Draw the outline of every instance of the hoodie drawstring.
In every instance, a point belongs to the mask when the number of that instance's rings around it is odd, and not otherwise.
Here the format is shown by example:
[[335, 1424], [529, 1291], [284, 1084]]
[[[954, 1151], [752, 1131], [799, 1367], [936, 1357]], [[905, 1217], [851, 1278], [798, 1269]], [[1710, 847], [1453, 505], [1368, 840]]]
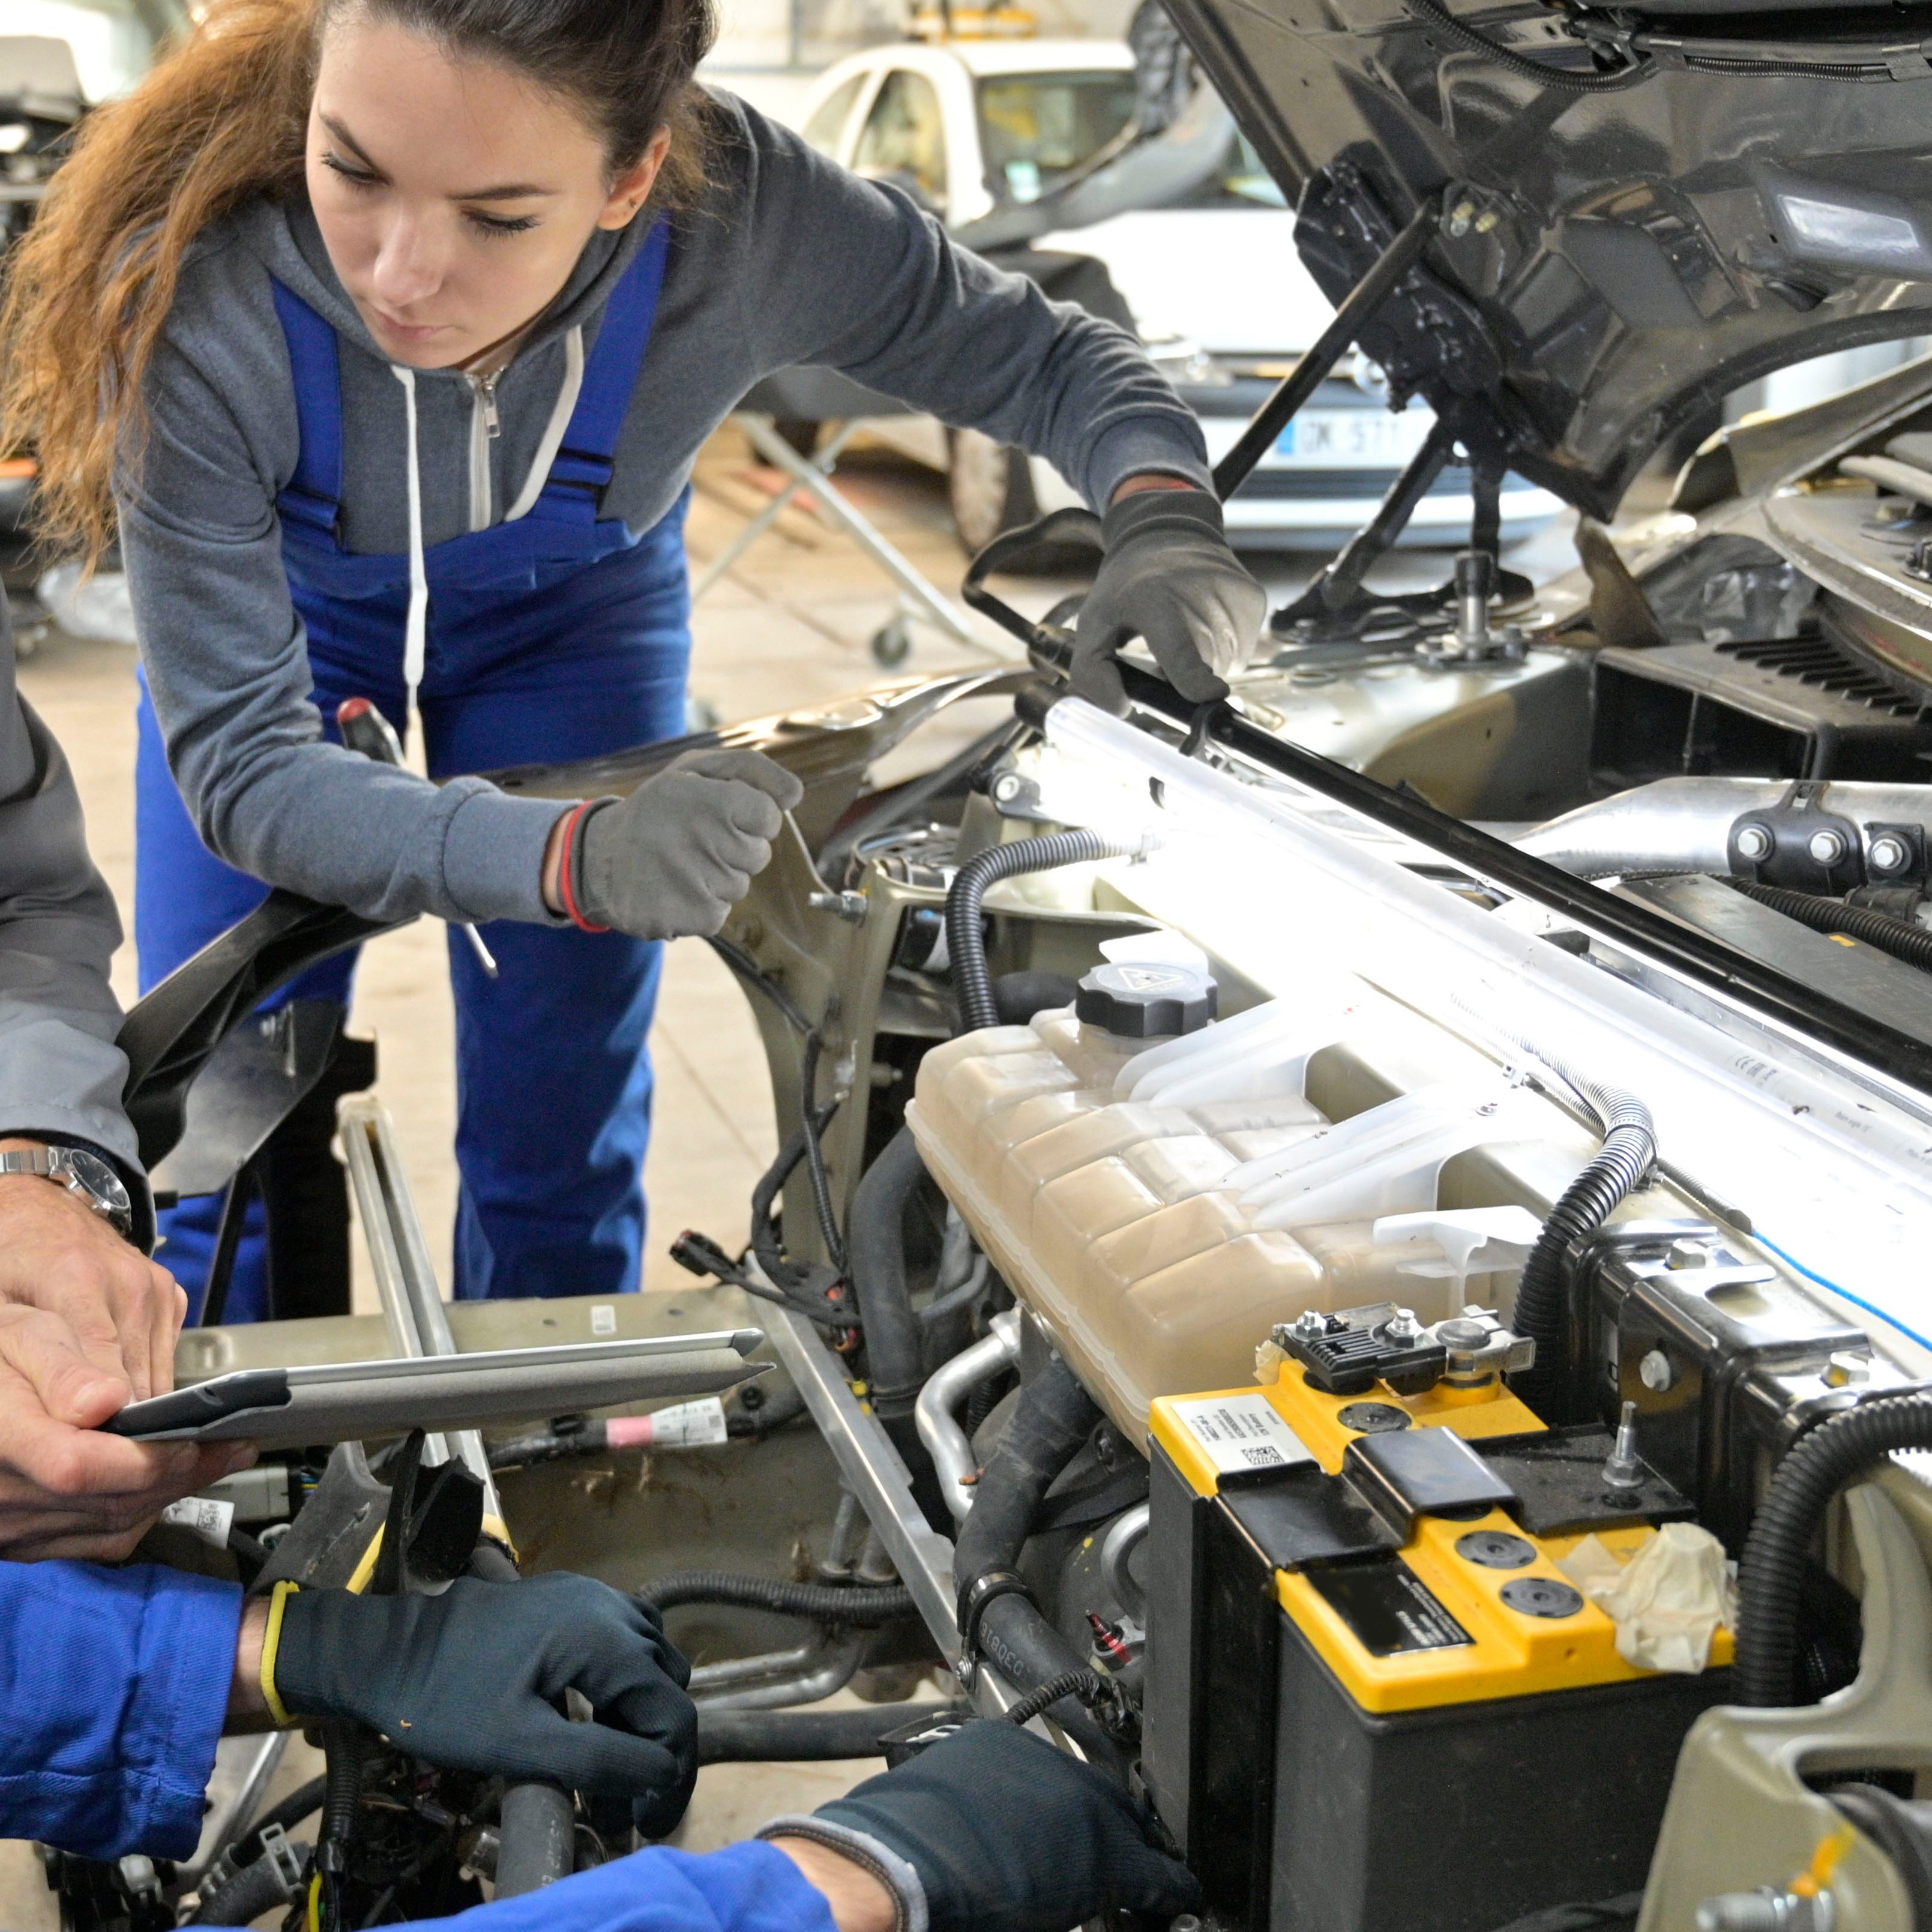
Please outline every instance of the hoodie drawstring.
[[518, 521], [530, 512], [544, 488], [579, 399], [584, 374], [585, 357], [581, 326], [572, 328], [565, 340], [566, 370], [552, 412], [518, 496], [503, 518], [506, 523]]
[[391, 364], [392, 373], [403, 386], [405, 396], [407, 441], [409, 450], [408, 491], [410, 593], [404, 639], [404, 670], [406, 690], [406, 716], [416, 711], [417, 692], [424, 674], [428, 596], [424, 546], [416, 394], [413, 370], [406, 366]]

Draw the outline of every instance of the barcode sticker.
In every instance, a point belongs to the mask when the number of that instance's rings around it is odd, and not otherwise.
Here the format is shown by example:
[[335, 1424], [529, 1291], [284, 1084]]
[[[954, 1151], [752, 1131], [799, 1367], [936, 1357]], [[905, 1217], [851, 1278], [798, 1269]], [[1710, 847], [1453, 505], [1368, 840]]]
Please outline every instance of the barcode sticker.
[[235, 1504], [225, 1500], [192, 1495], [166, 1507], [160, 1514], [160, 1522], [184, 1530], [209, 1546], [225, 1550], [235, 1516]]
[[1256, 1392], [1193, 1398], [1174, 1402], [1171, 1406], [1176, 1418], [1202, 1448], [1219, 1476], [1270, 1473], [1314, 1462], [1312, 1454], [1282, 1419], [1264, 1394]]
[[651, 1426], [650, 1445], [659, 1448], [688, 1448], [722, 1444], [728, 1440], [728, 1432], [722, 1402], [717, 1397], [706, 1397], [696, 1401], [659, 1409], [647, 1419]]

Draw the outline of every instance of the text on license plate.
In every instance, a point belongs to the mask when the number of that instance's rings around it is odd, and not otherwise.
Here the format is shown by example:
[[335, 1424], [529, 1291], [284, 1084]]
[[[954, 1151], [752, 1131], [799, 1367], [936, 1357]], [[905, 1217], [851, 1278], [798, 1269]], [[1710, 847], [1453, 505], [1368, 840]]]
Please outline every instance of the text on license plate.
[[1381, 410], [1305, 410], [1285, 428], [1264, 462], [1268, 466], [1335, 466], [1394, 469], [1406, 464], [1426, 440], [1433, 418], [1429, 411], [1414, 406], [1398, 414]]

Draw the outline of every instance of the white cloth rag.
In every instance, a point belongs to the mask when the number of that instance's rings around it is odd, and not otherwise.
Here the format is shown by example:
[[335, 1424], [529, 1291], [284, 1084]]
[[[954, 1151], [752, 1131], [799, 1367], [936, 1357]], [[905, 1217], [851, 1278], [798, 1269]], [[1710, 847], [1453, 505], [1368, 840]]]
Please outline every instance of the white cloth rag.
[[1735, 1573], [1717, 1538], [1696, 1525], [1679, 1522], [1664, 1526], [1626, 1564], [1596, 1535], [1589, 1535], [1556, 1565], [1571, 1582], [1613, 1619], [1619, 1656], [1634, 1666], [1664, 1672], [1696, 1675], [1708, 1666], [1712, 1639], [1720, 1626], [1734, 1627], [1736, 1615]]

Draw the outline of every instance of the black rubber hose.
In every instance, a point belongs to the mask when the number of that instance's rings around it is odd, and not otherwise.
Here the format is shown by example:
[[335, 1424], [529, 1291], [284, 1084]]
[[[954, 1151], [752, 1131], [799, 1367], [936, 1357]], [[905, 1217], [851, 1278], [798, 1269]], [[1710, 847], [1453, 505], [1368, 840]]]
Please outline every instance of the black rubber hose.
[[661, 1611], [684, 1605], [705, 1604], [760, 1609], [826, 1623], [872, 1627], [914, 1613], [911, 1592], [903, 1586], [803, 1584], [725, 1572], [699, 1571], [673, 1575], [638, 1593]]
[[910, 1127], [902, 1127], [860, 1180], [848, 1221], [848, 1276], [866, 1340], [870, 1406], [887, 1426], [911, 1417], [924, 1377], [922, 1330], [911, 1303], [907, 1274], [905, 1222], [926, 1171]]
[[972, 1580], [988, 1571], [1014, 1568], [1048, 1490], [1103, 1419], [1100, 1410], [1066, 1361], [1056, 1358], [1026, 1386], [974, 1489], [974, 1501], [957, 1538], [953, 1569], [962, 1596]]
[[1742, 895], [1820, 932], [1845, 934], [1922, 970], [1932, 973], [1932, 931], [1874, 908], [1851, 905], [1843, 901], [1733, 878], [1726, 882]]
[[501, 1900], [538, 1891], [572, 1875], [575, 1854], [574, 1802], [570, 1792], [544, 1782], [514, 1783], [505, 1789], [500, 1809], [500, 1845], [494, 1877], [494, 1898]]
[[881, 1738], [910, 1723], [970, 1718], [974, 1714], [970, 1706], [909, 1701], [846, 1711], [699, 1710], [699, 1758], [700, 1763], [829, 1761], [882, 1756]]
[[1795, 1696], [1801, 1593], [1808, 1554], [1832, 1498], [1846, 1483], [1874, 1462], [1896, 1450], [1932, 1448], [1932, 1396], [1916, 1394], [1880, 1399], [1844, 1412], [1814, 1428], [1781, 1461], [1755, 1514], [1739, 1566], [1738, 1624], [1735, 1674], [1736, 1702], [1748, 1707], [1784, 1708]]
[[[997, 1572], [1012, 1572], [1048, 1488], [1088, 1438], [1102, 1416], [1070, 1368], [1057, 1358], [1025, 1387], [983, 1471], [955, 1548], [954, 1570], [961, 1597], [962, 1628], [979, 1580]], [[1088, 1664], [1025, 1594], [1015, 1590], [986, 1601], [974, 1631], [976, 1648], [1022, 1694], [1064, 1678], [1084, 1678]], [[1103, 1760], [1113, 1754], [1111, 1742], [1069, 1692], [1052, 1706], [1056, 1722]]]
[[1011, 877], [1112, 856], [1134, 849], [1137, 842], [1114, 838], [1092, 830], [1078, 830], [1033, 837], [988, 848], [961, 866], [947, 893], [945, 916], [949, 956], [962, 1033], [998, 1024], [998, 1010], [985, 951], [982, 920], [983, 896], [993, 884]]
[[1535, 1340], [1536, 1358], [1533, 1366], [1510, 1378], [1514, 1391], [1546, 1423], [1565, 1420], [1555, 1409], [1567, 1396], [1569, 1366], [1568, 1262], [1571, 1251], [1600, 1228], [1618, 1205], [1646, 1179], [1657, 1158], [1654, 1126], [1648, 1108], [1634, 1094], [1590, 1080], [1551, 1062], [1553, 1070], [1594, 1109], [1604, 1132], [1603, 1146], [1552, 1207], [1521, 1274], [1512, 1323], [1517, 1332]]
[[795, 1385], [764, 1399], [754, 1408], [745, 1403], [745, 1392], [741, 1392], [736, 1408], [728, 1413], [726, 1424], [728, 1436], [733, 1438], [762, 1438], [788, 1425], [806, 1413], [806, 1405], [803, 1394]]
[[[188, 1923], [242, 1927], [268, 1911], [287, 1904], [292, 1894], [274, 1860], [260, 1857], [244, 1867], [218, 1890], [202, 1900]], [[308, 1846], [296, 1848], [305, 1852]]]

